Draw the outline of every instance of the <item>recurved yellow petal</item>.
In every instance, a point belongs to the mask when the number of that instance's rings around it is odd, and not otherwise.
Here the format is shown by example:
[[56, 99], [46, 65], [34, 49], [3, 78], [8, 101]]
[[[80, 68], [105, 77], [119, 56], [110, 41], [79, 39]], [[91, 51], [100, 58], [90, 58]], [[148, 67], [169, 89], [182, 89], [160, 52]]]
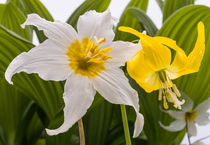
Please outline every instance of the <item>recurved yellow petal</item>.
[[187, 61], [187, 57], [185, 53], [176, 43], [177, 42], [169, 38], [165, 37], [157, 36], [159, 37], [154, 37], [156, 40], [172, 49], [176, 51], [176, 54], [173, 61], [171, 65], [166, 68], [166, 71], [170, 79], [175, 79], [180, 76], [181, 73], [184, 69], [186, 65]]
[[205, 50], [205, 35], [204, 24], [201, 22], [199, 22], [198, 25], [198, 33], [197, 40], [195, 44], [195, 46], [193, 50], [189, 55], [188, 57], [188, 61], [186, 69], [185, 74], [189, 73], [198, 72], [200, 67], [201, 62], [203, 58]]
[[[170, 65], [171, 61], [171, 53], [170, 49], [163, 45], [159, 42], [153, 37], [151, 37], [145, 34], [139, 32], [131, 28], [122, 26], [123, 27], [119, 27], [119, 30], [122, 31], [130, 33], [135, 35], [139, 37], [141, 42], [143, 53], [144, 51], [144, 59], [151, 68], [152, 69], [155, 71], [157, 71], [161, 70], [165, 68], [169, 65]], [[142, 64], [144, 62], [139, 62], [139, 64]]]

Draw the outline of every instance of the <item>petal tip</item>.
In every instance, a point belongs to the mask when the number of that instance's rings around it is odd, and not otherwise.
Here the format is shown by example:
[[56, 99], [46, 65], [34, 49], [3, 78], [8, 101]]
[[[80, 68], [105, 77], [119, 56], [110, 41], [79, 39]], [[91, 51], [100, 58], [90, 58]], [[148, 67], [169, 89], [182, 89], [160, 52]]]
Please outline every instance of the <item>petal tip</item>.
[[136, 117], [135, 127], [133, 135], [133, 138], [135, 138], [139, 136], [143, 129], [144, 123], [144, 118], [142, 114], [138, 113], [137, 114], [137, 119]]
[[50, 136], [57, 135], [59, 133], [57, 131], [49, 129], [45, 129], [46, 133]]

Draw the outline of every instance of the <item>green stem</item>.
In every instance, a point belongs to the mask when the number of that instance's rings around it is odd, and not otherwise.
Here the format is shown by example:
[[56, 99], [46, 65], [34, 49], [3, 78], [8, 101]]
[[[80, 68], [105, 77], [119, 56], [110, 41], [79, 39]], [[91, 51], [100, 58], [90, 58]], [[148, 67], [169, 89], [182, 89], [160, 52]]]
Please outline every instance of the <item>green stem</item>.
[[80, 141], [80, 145], [85, 145], [85, 137], [83, 124], [82, 117], [78, 122], [79, 131]]
[[120, 105], [121, 107], [121, 111], [123, 123], [125, 136], [126, 144], [127, 145], [132, 145], [131, 142], [129, 129], [128, 122], [127, 118], [126, 109], [125, 105]]

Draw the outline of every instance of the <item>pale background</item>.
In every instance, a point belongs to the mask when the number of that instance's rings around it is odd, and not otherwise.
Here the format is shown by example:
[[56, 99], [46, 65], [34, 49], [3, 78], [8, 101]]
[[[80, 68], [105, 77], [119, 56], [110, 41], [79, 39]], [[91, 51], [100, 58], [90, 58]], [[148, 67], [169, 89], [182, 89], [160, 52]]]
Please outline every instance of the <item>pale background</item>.
[[[55, 20], [60, 20], [65, 22], [73, 11], [85, 0], [41, 0], [41, 1], [48, 9], [52, 15]], [[162, 14], [155, 0], [149, 0], [149, 6], [147, 12], [147, 13], [154, 22], [158, 28], [160, 28], [162, 24]], [[112, 0], [111, 4], [110, 4], [109, 8], [112, 13], [113, 16], [117, 18], [119, 18], [125, 7], [128, 4], [129, 0]], [[198, 128], [197, 136], [196, 137], [192, 137], [191, 140], [192, 142], [196, 140], [210, 135], [210, 124], [206, 126], [197, 126]], [[196, 3], [197, 4], [202, 4], [210, 7], [210, 0], [197, 0]], [[203, 141], [208, 145], [210, 145], [210, 138], [208, 138]], [[186, 136], [185, 137], [182, 143], [183, 144], [188, 144], [188, 142]], [[5, 3], [6, 0], [0, 0], [0, 3]], [[38, 42], [35, 38], [34, 43], [37, 44], [38, 44]]]

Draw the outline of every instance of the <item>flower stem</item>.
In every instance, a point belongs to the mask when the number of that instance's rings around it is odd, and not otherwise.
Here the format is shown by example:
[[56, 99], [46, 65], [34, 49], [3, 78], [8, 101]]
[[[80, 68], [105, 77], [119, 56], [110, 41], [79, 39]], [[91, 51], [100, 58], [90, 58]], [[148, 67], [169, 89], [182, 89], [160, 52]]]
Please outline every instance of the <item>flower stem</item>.
[[80, 141], [80, 145], [85, 145], [85, 137], [83, 124], [82, 117], [78, 122], [79, 131]]
[[125, 105], [120, 105], [121, 107], [121, 111], [123, 123], [125, 136], [126, 144], [127, 145], [131, 145], [131, 142], [129, 129], [128, 122], [127, 118], [126, 109]]
[[189, 132], [188, 125], [188, 121], [186, 121], [186, 128], [187, 136], [189, 144], [190, 145], [191, 145], [190, 137]]

